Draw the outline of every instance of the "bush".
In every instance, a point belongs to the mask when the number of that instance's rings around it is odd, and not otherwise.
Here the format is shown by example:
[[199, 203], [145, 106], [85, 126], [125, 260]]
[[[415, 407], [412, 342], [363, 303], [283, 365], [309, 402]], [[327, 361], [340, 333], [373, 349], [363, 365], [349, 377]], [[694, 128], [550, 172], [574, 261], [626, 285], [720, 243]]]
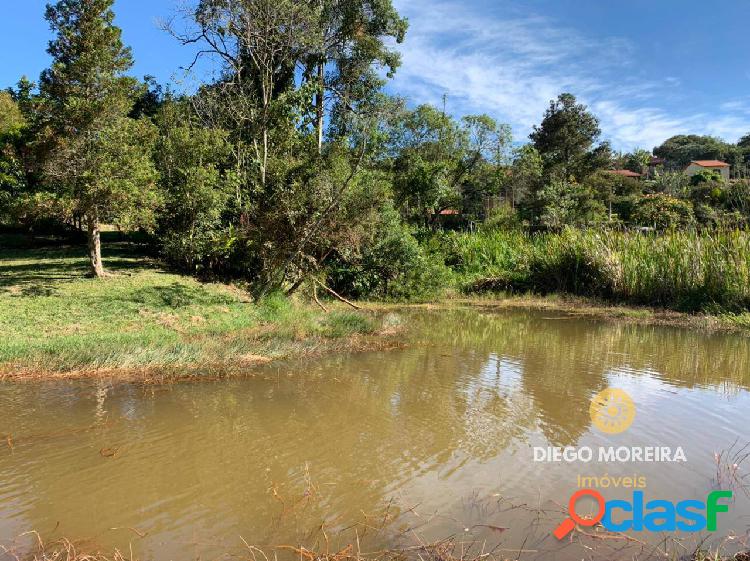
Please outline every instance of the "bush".
[[445, 265], [441, 254], [429, 251], [430, 243], [420, 244], [407, 227], [401, 223], [399, 216], [392, 208], [385, 208], [371, 240], [358, 250], [353, 248], [337, 255], [327, 269], [328, 282], [339, 292], [354, 298], [374, 298], [392, 300], [423, 300], [435, 297], [451, 284], [451, 272]]
[[517, 211], [507, 204], [491, 210], [481, 227], [482, 231], [516, 231], [522, 229], [522, 222]]
[[721, 173], [715, 170], [704, 170], [697, 173], [690, 178], [690, 184], [693, 186], [697, 186], [703, 183], [714, 183], [723, 181]]
[[637, 202], [631, 216], [632, 222], [637, 225], [656, 228], [662, 230], [691, 226], [694, 222], [693, 207], [689, 202], [661, 193], [656, 194], [643, 196]]

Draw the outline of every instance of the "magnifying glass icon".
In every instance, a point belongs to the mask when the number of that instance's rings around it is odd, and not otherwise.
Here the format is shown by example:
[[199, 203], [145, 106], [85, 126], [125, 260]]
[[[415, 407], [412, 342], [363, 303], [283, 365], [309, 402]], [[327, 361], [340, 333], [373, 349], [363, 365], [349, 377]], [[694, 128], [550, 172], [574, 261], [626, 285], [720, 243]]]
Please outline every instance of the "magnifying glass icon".
[[[604, 498], [599, 492], [589, 489], [584, 489], [578, 491], [572, 495], [569, 504], [569, 517], [562, 522], [555, 530], [552, 534], [559, 540], [561, 540], [576, 528], [576, 524], [587, 527], [592, 527], [599, 523], [604, 516], [606, 509]], [[581, 497], [590, 496], [594, 498], [598, 504], [598, 511], [595, 517], [585, 519], [580, 517], [575, 510], [576, 504]]]

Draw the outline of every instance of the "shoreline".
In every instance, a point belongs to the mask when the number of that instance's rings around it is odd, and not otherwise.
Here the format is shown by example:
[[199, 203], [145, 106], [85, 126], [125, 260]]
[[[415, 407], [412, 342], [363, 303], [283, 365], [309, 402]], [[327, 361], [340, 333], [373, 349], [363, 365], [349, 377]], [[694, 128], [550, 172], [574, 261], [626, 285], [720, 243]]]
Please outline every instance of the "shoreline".
[[726, 315], [694, 314], [649, 306], [638, 306], [606, 301], [595, 298], [562, 294], [539, 295], [529, 294], [513, 295], [484, 295], [447, 297], [434, 302], [395, 304], [365, 301], [360, 303], [364, 309], [386, 311], [396, 308], [411, 309], [437, 310], [454, 308], [458, 306], [483, 309], [488, 312], [504, 310], [529, 310], [558, 312], [568, 314], [573, 317], [632, 324], [672, 327], [710, 332], [736, 333], [750, 335], [750, 314], [736, 316]]
[[[335, 336], [289, 334], [282, 324], [269, 324], [246, 330], [201, 336], [224, 346], [225, 356], [220, 360], [212, 359], [207, 355], [191, 362], [121, 366], [81, 365], [75, 368], [50, 367], [24, 362], [0, 364], [0, 382], [31, 382], [73, 380], [106, 380], [116, 382], [154, 384], [195, 381], [212, 381], [236, 377], [252, 377], [260, 375], [263, 367], [289, 360], [314, 359], [325, 355], [403, 349], [408, 345], [400, 337], [408, 325], [383, 325], [382, 316], [407, 310], [446, 310], [464, 307], [490, 313], [508, 310], [530, 310], [555, 312], [574, 318], [649, 326], [670, 327], [718, 333], [736, 333], [750, 336], [750, 326], [720, 316], [688, 314], [671, 310], [613, 304], [589, 298], [564, 295], [537, 296], [533, 295], [483, 296], [445, 298], [434, 302], [416, 303], [359, 302], [362, 312], [350, 312], [370, 322], [379, 317], [381, 325], [371, 330], [343, 334]], [[330, 311], [321, 317], [344, 313], [348, 310], [342, 303], [329, 303]], [[238, 343], [242, 344], [246, 352], [237, 352]]]
[[317, 336], [299, 340], [270, 339], [251, 352], [228, 356], [223, 360], [198, 360], [192, 363], [168, 364], [153, 364], [141, 366], [82, 366], [72, 369], [57, 369], [28, 364], [0, 364], [0, 383], [102, 380], [118, 383], [163, 384], [196, 381], [215, 381], [232, 378], [255, 377], [261, 374], [261, 369], [266, 366], [292, 360], [313, 359], [332, 354], [389, 350], [404, 348], [404, 344], [396, 338], [401, 329], [385, 328], [376, 332], [363, 334], [357, 333], [333, 339]]

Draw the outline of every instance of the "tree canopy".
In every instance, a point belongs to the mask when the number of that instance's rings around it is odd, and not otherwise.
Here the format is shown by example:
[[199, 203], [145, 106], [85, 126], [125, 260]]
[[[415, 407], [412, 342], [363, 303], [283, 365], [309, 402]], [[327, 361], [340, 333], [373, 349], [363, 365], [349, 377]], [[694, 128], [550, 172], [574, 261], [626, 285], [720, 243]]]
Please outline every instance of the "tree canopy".
[[608, 162], [610, 157], [610, 148], [606, 142], [597, 144], [601, 134], [598, 119], [590, 113], [585, 105], [578, 103], [574, 95], [565, 92], [551, 102], [540, 125], [535, 127], [529, 138], [542, 158], [547, 177], [574, 178], [580, 180]]

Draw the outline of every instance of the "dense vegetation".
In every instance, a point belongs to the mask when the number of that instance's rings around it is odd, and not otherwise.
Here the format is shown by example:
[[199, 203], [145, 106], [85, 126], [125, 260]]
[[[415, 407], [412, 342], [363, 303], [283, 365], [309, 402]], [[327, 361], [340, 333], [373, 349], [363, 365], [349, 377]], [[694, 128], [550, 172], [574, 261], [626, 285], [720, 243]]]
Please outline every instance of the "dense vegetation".
[[477, 234], [446, 234], [441, 241], [446, 260], [458, 274], [459, 285], [466, 291], [507, 290], [558, 292], [595, 296], [622, 301], [675, 308], [686, 311], [740, 311], [750, 308], [750, 234], [738, 231], [723, 231], [700, 233], [695, 231], [636, 234], [626, 232], [565, 229], [562, 233], [541, 233], [530, 235], [519, 232], [488, 231]]
[[[354, 298], [430, 299], [446, 289], [563, 291], [692, 310], [749, 308], [747, 227], [750, 220], [750, 134], [733, 145], [716, 138], [692, 135], [675, 136], [653, 150], [616, 154], [602, 138], [598, 120], [568, 92], [554, 99], [524, 146], [512, 141], [510, 128], [483, 114], [456, 119], [431, 105], [413, 107], [383, 92], [384, 83], [400, 66], [393, 44], [404, 40], [408, 26], [388, 0], [241, 0], [196, 0], [182, 26], [168, 29], [178, 42], [199, 46], [199, 56], [210, 57], [220, 77], [190, 93], [177, 94], [147, 78], [141, 82], [127, 75], [134, 61], [113, 21], [112, 0], [59, 0], [45, 12], [54, 36], [47, 49], [53, 60], [36, 85], [25, 78], [0, 96], [0, 226], [33, 234], [47, 233], [87, 240], [91, 275], [106, 276], [100, 237], [103, 224], [143, 235], [148, 245], [174, 268], [202, 278], [240, 279], [259, 300], [276, 291], [292, 293], [313, 280]], [[709, 171], [689, 178], [682, 169], [695, 159], [722, 159], [733, 166], [730, 182]], [[623, 168], [642, 174], [640, 180], [611, 172]]]

